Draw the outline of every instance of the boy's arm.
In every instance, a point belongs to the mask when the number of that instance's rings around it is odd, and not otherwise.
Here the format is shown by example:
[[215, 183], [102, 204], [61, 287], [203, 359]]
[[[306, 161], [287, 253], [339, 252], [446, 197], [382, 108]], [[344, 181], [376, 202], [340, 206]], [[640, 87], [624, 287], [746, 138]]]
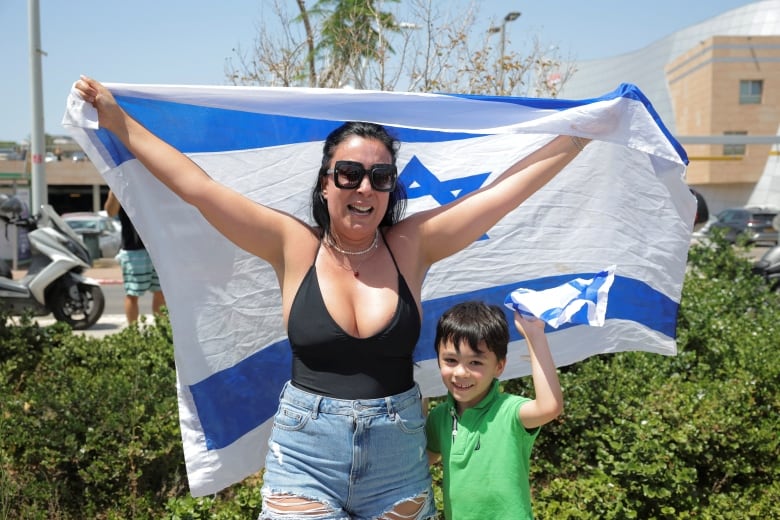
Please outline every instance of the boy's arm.
[[429, 450], [427, 450], [427, 454], [429, 463], [429, 465], [432, 465], [438, 463], [441, 459], [441, 455], [440, 453], [436, 453]]
[[[430, 414], [428, 412], [429, 405], [428, 398], [423, 398], [424, 408], [424, 415], [426, 419], [427, 457], [430, 465], [433, 465], [441, 460], [440, 446], [434, 423], [434, 417]], [[433, 450], [440, 450], [438, 452]]]
[[530, 320], [515, 312], [515, 324], [518, 330], [526, 339], [528, 346], [535, 393], [535, 399], [523, 404], [518, 411], [518, 416], [524, 427], [529, 429], [538, 427], [547, 423], [559, 416], [563, 412], [564, 402], [555, 364], [552, 357], [544, 330], [544, 322], [538, 319]]

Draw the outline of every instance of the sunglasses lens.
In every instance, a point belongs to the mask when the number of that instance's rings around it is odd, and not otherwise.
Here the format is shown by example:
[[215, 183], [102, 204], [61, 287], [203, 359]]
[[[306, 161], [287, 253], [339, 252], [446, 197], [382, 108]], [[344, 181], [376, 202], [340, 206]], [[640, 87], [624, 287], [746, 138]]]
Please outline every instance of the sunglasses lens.
[[373, 167], [371, 179], [373, 188], [379, 191], [391, 191], [395, 188], [396, 174], [396, 168], [392, 165], [377, 165]]
[[335, 178], [337, 186], [344, 189], [354, 189], [359, 185], [366, 171], [360, 166], [356, 164], [344, 163], [337, 163], [335, 167]]

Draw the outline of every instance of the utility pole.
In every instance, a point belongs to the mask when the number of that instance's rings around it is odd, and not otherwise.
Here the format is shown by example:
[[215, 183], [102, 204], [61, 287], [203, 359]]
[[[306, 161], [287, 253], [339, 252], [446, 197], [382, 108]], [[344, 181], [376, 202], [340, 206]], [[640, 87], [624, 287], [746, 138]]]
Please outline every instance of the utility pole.
[[516, 11], [512, 11], [506, 14], [500, 27], [493, 26], [488, 29], [488, 33], [493, 33], [500, 32], [500, 55], [498, 61], [497, 81], [498, 85], [499, 95], [504, 95], [504, 60], [506, 40], [506, 29], [507, 23], [515, 20], [521, 16], [521, 12]]
[[41, 55], [45, 55], [41, 48], [40, 37], [39, 0], [28, 0], [28, 6], [30, 49], [30, 68], [32, 115], [32, 126], [30, 147], [31, 165], [31, 211], [34, 215], [39, 212], [41, 205], [47, 203], [47, 190], [45, 170], [45, 138], [43, 104]]

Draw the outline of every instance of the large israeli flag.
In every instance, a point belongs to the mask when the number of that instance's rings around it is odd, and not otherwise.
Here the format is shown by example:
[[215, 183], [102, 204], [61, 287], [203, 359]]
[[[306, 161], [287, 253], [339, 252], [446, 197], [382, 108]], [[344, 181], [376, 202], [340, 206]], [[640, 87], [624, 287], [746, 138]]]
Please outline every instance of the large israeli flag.
[[[616, 266], [603, 327], [563, 325], [547, 331], [556, 363], [561, 367], [600, 353], [637, 350], [674, 355], [677, 313], [696, 204], [684, 181], [686, 154], [664, 127], [646, 97], [634, 86], [624, 85], [599, 98], [579, 101], [313, 89], [176, 86], [108, 84], [120, 104], [142, 124], [193, 159], [214, 178], [257, 201], [309, 220], [309, 196], [316, 179], [325, 136], [345, 120], [365, 120], [386, 125], [403, 142], [399, 155], [400, 180], [407, 187], [410, 213], [445, 204], [486, 185], [513, 163], [561, 133], [595, 139], [562, 173], [467, 249], [431, 268], [423, 290], [424, 324], [416, 355], [416, 378], [426, 396], [444, 394], [432, 346], [436, 321], [442, 311], [461, 300], [476, 298], [502, 305], [507, 295], [519, 287], [540, 291], [579, 278], [591, 278], [608, 266]], [[280, 293], [271, 267], [227, 241], [195, 210], [166, 189], [108, 132], [97, 129], [95, 110], [72, 91], [63, 121], [109, 184], [136, 225], [158, 269], [169, 308], [174, 337], [181, 428], [192, 495], [209, 495], [260, 470], [263, 464], [267, 441], [282, 384], [290, 377], [290, 350], [282, 324]], [[529, 375], [526, 346], [515, 333], [505, 378]]]

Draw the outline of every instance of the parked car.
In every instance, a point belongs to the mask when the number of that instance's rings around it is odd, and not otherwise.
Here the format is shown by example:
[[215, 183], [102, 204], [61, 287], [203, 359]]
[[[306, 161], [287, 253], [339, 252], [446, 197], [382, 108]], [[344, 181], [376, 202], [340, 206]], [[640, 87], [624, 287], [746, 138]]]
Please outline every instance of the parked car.
[[118, 252], [121, 246], [121, 229], [112, 218], [95, 213], [89, 212], [77, 212], [75, 213], [66, 213], [62, 215], [63, 220], [78, 234], [82, 236], [86, 244], [88, 240], [86, 235], [94, 236], [94, 234], [98, 234], [98, 240], [100, 256], [104, 258], [110, 258], [115, 256]]
[[26, 150], [16, 150], [12, 148], [0, 148], [0, 160], [16, 161], [20, 160], [24, 160], [26, 156]]
[[108, 214], [105, 210], [101, 210], [97, 213], [102, 217], [107, 218], [113, 221], [115, 227], [121, 232], [122, 227], [121, 220], [120, 220], [118, 215], [112, 217], [108, 215]]
[[728, 208], [718, 213], [715, 220], [708, 225], [707, 232], [711, 234], [714, 229], [724, 229], [724, 238], [730, 242], [735, 243], [739, 234], [744, 234], [747, 243], [765, 243], [778, 245], [778, 230], [773, 226], [773, 221], [780, 211], [776, 209], [753, 207], [744, 207], [742, 208]]

